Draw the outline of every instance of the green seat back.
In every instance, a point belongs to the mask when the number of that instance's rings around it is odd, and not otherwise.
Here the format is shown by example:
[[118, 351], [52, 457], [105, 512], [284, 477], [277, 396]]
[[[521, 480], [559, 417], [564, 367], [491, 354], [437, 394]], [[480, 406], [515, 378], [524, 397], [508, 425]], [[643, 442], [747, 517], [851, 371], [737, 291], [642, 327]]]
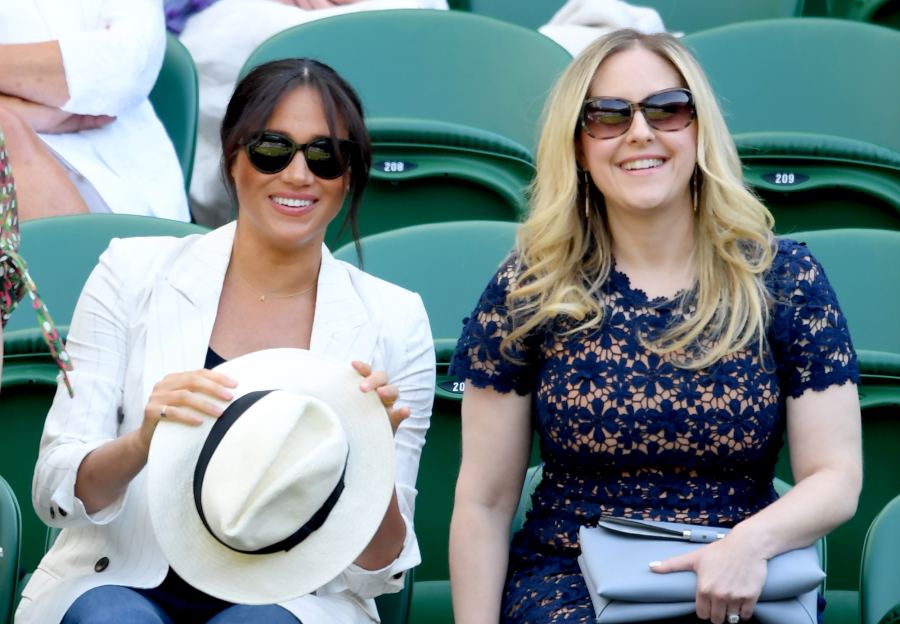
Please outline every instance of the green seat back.
[[530, 149], [535, 145], [538, 119], [547, 94], [558, 75], [570, 60], [570, 55], [554, 42], [530, 30], [481, 16], [455, 11], [396, 10], [352, 13], [311, 22], [287, 29], [261, 44], [249, 57], [241, 73], [268, 60], [293, 57], [313, 57], [331, 65], [359, 92], [368, 118], [404, 118], [440, 121], [492, 132]]
[[[500, 221], [456, 221], [417, 225], [368, 236], [362, 238], [363, 267], [367, 272], [420, 294], [429, 317], [432, 333], [436, 341], [447, 340], [451, 349], [462, 329], [462, 321], [474, 308], [485, 286], [515, 244], [516, 223]], [[349, 244], [334, 251], [335, 257], [353, 264], [357, 263], [355, 248]]]
[[15, 494], [5, 479], [0, 475], [0, 624], [6, 624], [12, 621], [19, 571], [21, 522], [20, 509]]
[[895, 80], [889, 64], [872, 64], [871, 59], [900, 57], [900, 33], [883, 28], [849, 21], [817, 18], [797, 18], [738, 23], [690, 35], [683, 42], [694, 52], [708, 74], [746, 168], [746, 178], [776, 216], [776, 228], [781, 233], [828, 227], [870, 227], [900, 229], [900, 124], [896, 123], [895, 107], [883, 103], [900, 100], [900, 81]]
[[[20, 224], [21, 236], [20, 252], [28, 264], [30, 273], [61, 332], [65, 332], [70, 322], [75, 305], [87, 278], [113, 237], [170, 235], [179, 236], [207, 231], [203, 226], [177, 221], [143, 216], [116, 214], [85, 214], [28, 221]], [[13, 312], [4, 334], [11, 334], [16, 330], [30, 330], [36, 327], [35, 315], [28, 305], [21, 305]]]
[[[373, 167], [358, 216], [358, 226], [362, 235], [369, 235], [415, 224], [465, 220], [520, 221], [525, 211], [525, 190], [534, 172], [529, 151], [510, 140], [487, 131], [431, 120], [396, 118], [370, 118], [367, 123], [375, 151]], [[353, 241], [349, 229], [342, 230], [345, 211], [329, 224], [325, 242], [333, 249]]]
[[900, 33], [867, 24], [822, 18], [797, 18], [737, 23], [686, 36], [682, 41], [695, 54], [708, 75], [733, 134], [764, 132], [802, 133], [842, 137], [900, 151], [900, 124], [896, 124], [896, 109], [887, 103], [900, 100], [900, 86], [889, 63], [873, 63], [872, 59], [897, 57], [900, 52]]
[[879, 624], [887, 619], [891, 611], [895, 611], [894, 617], [900, 620], [900, 495], [894, 498], [878, 513], [868, 530], [865, 540], [862, 557], [860, 597], [861, 624]]
[[[524, 192], [533, 175], [532, 154], [544, 101], [557, 76], [570, 60], [569, 54], [556, 43], [528, 29], [464, 12], [420, 10], [369, 11], [337, 16], [289, 28], [261, 44], [246, 61], [241, 74], [262, 63], [280, 58], [312, 57], [331, 65], [360, 93], [373, 143], [373, 169], [359, 216], [360, 232], [365, 235], [418, 223], [472, 219], [518, 221], [524, 210]], [[349, 233], [339, 234], [343, 214], [329, 226], [325, 241], [333, 248], [350, 241]]]
[[[512, 222], [451, 222], [419, 225], [365, 237], [362, 241], [364, 268], [369, 273], [419, 293], [428, 313], [438, 352], [438, 388], [430, 425], [420, 464], [417, 483], [416, 532], [424, 560], [417, 570], [417, 580], [426, 581], [448, 578], [447, 545], [450, 517], [461, 454], [460, 385], [445, 374], [453, 348], [462, 328], [462, 320], [475, 306], [482, 290], [513, 246], [517, 225]], [[356, 264], [356, 255], [352, 244], [335, 251], [335, 257]]]
[[198, 118], [199, 97], [197, 71], [190, 53], [173, 34], [167, 32], [167, 44], [162, 68], [149, 97], [156, 113], [166, 130], [175, 148], [183, 174], [185, 190], [189, 189], [192, 173], [195, 150]]
[[[793, 233], [790, 238], [806, 243], [812, 254], [821, 263], [832, 286], [847, 320], [854, 346], [865, 364], [868, 358], [874, 362], [883, 353], [882, 360], [888, 360], [893, 353], [900, 359], [900, 232], [887, 230], [849, 229], [836, 229]], [[895, 374], [900, 377], [900, 367]]]

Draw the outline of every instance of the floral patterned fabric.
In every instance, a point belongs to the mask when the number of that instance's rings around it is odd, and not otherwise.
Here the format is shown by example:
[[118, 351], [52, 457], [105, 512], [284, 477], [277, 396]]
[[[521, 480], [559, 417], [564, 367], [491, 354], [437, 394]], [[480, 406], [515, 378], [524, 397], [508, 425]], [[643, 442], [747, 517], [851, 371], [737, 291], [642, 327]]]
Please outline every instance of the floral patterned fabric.
[[646, 349], [635, 337], [656, 335], [691, 308], [680, 309], [675, 301], [649, 300], [643, 292], [630, 286], [627, 276], [614, 270], [599, 295], [608, 314], [601, 327], [566, 335], [573, 321], [559, 318], [514, 345], [520, 364], [500, 356], [500, 341], [512, 324], [504, 302], [511, 282], [517, 276], [513, 257], [498, 270], [465, 326], [450, 371], [474, 386], [533, 395], [533, 421], [540, 438], [544, 477], [533, 495], [533, 506], [521, 530], [513, 538], [502, 610], [504, 622], [592, 622], [595, 615], [577, 565], [579, 525], [595, 523], [601, 514], [725, 526], [732, 526], [777, 499], [772, 482], [785, 428], [785, 398], [858, 379], [857, 364], [844, 317], [822, 269], [802, 244], [782, 239], [766, 280], [773, 302], [766, 362], [761, 362], [755, 348], [736, 353], [699, 372], [682, 369]]
[[29, 274], [24, 259], [18, 254], [19, 236], [15, 183], [9, 163], [2, 132], [0, 132], [0, 321], [4, 327], [17, 303], [26, 296], [37, 315], [38, 321], [51, 355], [57, 363], [70, 396], [73, 392], [67, 373], [73, 369], [62, 341], [46, 307], [38, 295], [36, 287]]

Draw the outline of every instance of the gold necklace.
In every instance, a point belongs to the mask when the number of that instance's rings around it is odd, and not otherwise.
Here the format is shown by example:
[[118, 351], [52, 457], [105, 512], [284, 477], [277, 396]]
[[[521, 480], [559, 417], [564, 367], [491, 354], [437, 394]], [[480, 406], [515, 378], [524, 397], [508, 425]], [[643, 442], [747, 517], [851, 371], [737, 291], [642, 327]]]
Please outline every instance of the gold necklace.
[[311, 286], [295, 293], [283, 294], [266, 293], [261, 291], [243, 277], [235, 265], [232, 265], [235, 274], [245, 285], [258, 294], [258, 301], [264, 302], [268, 299], [285, 299], [297, 297], [313, 290], [318, 285], [315, 283]]

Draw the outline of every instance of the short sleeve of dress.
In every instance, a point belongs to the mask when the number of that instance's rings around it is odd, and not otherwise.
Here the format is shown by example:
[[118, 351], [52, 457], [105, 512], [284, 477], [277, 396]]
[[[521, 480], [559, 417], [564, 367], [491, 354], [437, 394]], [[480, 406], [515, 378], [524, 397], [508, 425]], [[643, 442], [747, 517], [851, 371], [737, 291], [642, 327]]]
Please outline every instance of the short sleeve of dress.
[[507, 352], [501, 352], [501, 342], [513, 330], [513, 320], [506, 303], [506, 297], [520, 270], [515, 256], [511, 255], [504, 262], [488, 284], [472, 314], [463, 321], [463, 330], [451, 362], [450, 374], [479, 388], [491, 388], [502, 393], [515, 392], [524, 396], [533, 390], [538, 362], [537, 336], [533, 334], [515, 342]]
[[791, 240], [780, 240], [777, 254], [768, 278], [769, 287], [774, 299], [772, 326], [770, 338], [782, 390], [786, 397], [798, 397], [808, 389], [819, 391], [833, 385], [841, 385], [849, 381], [858, 383], [859, 375], [856, 354], [853, 348], [846, 320], [840, 308], [834, 291], [828, 281], [823, 268], [804, 245]]

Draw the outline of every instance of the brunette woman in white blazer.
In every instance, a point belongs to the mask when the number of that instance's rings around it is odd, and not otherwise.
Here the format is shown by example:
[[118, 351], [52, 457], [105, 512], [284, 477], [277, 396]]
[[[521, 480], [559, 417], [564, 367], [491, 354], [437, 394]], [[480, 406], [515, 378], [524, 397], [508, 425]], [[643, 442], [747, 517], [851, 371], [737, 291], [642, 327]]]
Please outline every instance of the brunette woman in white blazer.
[[[86, 284], [72, 320], [68, 343], [74, 366], [74, 400], [61, 387], [47, 419], [34, 478], [33, 503], [44, 522], [64, 529], [26, 586], [16, 616], [16, 623], [171, 622], [361, 623], [378, 621], [373, 597], [402, 588], [404, 572], [421, 561], [413, 526], [416, 472], [431, 413], [435, 361], [428, 319], [419, 296], [334, 259], [323, 244], [326, 229], [347, 199], [349, 222], [354, 223], [372, 156], [357, 94], [331, 68], [311, 60], [293, 59], [266, 64], [250, 73], [237, 87], [222, 124], [223, 172], [239, 203], [238, 219], [206, 235], [183, 238], [139, 238], [113, 241]], [[303, 348], [355, 363], [363, 388], [377, 392], [395, 429], [396, 491], [372, 543], [343, 573], [316, 591], [281, 605], [244, 606], [227, 604], [188, 585], [171, 569], [155, 538], [148, 514], [144, 468], [153, 431], [162, 417], [189, 426], [197, 422], [188, 407], [214, 417], [219, 413], [206, 396], [229, 398], [234, 381], [209, 369], [219, 362], [273, 346]]]

